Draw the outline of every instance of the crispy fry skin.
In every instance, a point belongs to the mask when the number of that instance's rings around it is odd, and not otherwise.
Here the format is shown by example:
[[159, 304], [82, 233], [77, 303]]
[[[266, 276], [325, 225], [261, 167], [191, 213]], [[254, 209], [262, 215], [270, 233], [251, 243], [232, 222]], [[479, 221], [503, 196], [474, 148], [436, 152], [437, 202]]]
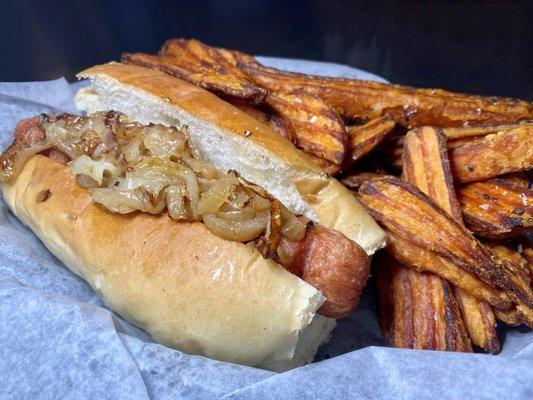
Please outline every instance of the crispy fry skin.
[[432, 274], [421, 273], [403, 266], [392, 259], [381, 257], [378, 261], [378, 288], [380, 296], [380, 327], [387, 341], [395, 347], [449, 351], [471, 352], [472, 348], [456, 301], [451, 289], [447, 282]]
[[514, 307], [508, 310], [500, 310], [496, 309], [494, 310], [496, 318], [500, 321], [501, 321], [510, 326], [518, 326], [521, 324], [516, 307]]
[[526, 125], [507, 131], [489, 135], [460, 146], [450, 149], [450, 159], [453, 173], [458, 182], [464, 183], [485, 180], [499, 175], [533, 168], [533, 126]]
[[[462, 224], [462, 216], [457, 199], [455, 194], [446, 145], [446, 139], [443, 133], [436, 128], [426, 127], [413, 130], [407, 133], [404, 141], [403, 164], [403, 179], [415, 185], [453, 218], [458, 223]], [[495, 316], [489, 304], [472, 296], [455, 286], [454, 291], [465, 324], [469, 335], [473, 343], [487, 351], [494, 354], [500, 352], [500, 345], [495, 326]]]
[[533, 126], [533, 121], [524, 121], [517, 123], [512, 123], [496, 125], [469, 126], [461, 127], [443, 128], [443, 132], [447, 139], [450, 140], [466, 138], [483, 136], [500, 132], [512, 130], [521, 126]]
[[399, 124], [406, 126], [435, 126], [442, 127], [463, 126], [466, 122], [471, 126], [485, 124], [495, 124], [533, 119], [533, 104], [522, 100], [475, 96], [436, 89], [420, 89], [360, 80], [313, 76], [282, 71], [272, 68], [266, 68], [256, 64], [252, 65], [245, 63], [239, 65], [255, 82], [270, 91], [289, 91], [301, 89], [310, 94], [321, 98], [335, 109], [343, 118], [352, 119], [358, 118], [371, 119], [388, 114]]
[[493, 287], [499, 286], [506, 289], [510, 287], [510, 283], [505, 275], [495, 265], [490, 254], [469, 232], [438, 207], [425, 195], [413, 185], [395, 178], [389, 177], [367, 182], [359, 188], [360, 200], [373, 217], [388, 230], [413, 243], [448, 258], [463, 268], [473, 273], [478, 277]]
[[234, 50], [230, 50], [222, 48], [215, 48], [219, 53], [225, 60], [233, 65], [233, 66], [238, 67], [238, 64], [248, 64], [252, 65], [255, 64], [259, 65], [259, 63], [253, 56]]
[[533, 309], [523, 304], [518, 304], [516, 308], [519, 321], [523, 324], [527, 325], [528, 327], [533, 329]]
[[188, 65], [200, 67], [214, 72], [222, 79], [234, 80], [240, 83], [244, 86], [253, 85], [257, 92], [257, 96], [253, 97], [244, 97], [236, 96], [250, 101], [254, 104], [260, 104], [265, 98], [267, 91], [259, 86], [254, 85], [245, 73], [237, 67], [237, 63], [244, 61], [251, 62], [252, 57], [242, 53], [219, 49], [205, 45], [197, 40], [171, 39], [166, 41], [159, 53], [160, 55], [171, 59], [178, 65]]
[[523, 280], [511, 275], [502, 263], [498, 260], [461, 225], [455, 221], [446, 213], [439, 208], [414, 186], [395, 178], [388, 177], [368, 182], [362, 185], [359, 190], [359, 199], [371, 215], [387, 230], [410, 242], [448, 259], [457, 265], [472, 273], [491, 286], [503, 289], [513, 300], [525, 303], [529, 306], [533, 305], [533, 292], [531, 288], [523, 286]]
[[223, 100], [225, 100], [260, 122], [269, 126], [282, 136], [294, 143], [295, 139], [293, 130], [290, 124], [278, 115], [265, 112], [253, 105], [239, 99], [228, 98]]
[[212, 68], [198, 65], [175, 61], [173, 58], [140, 53], [128, 54], [122, 54], [122, 62], [126, 64], [133, 64], [159, 70], [179, 78], [216, 93], [231, 96], [252, 102], [256, 104], [262, 103], [267, 91], [246, 80], [238, 78], [232, 75], [219, 72]]
[[386, 176], [383, 174], [372, 172], [351, 172], [350, 174], [341, 179], [342, 183], [351, 190], [356, 192], [363, 183], [371, 180], [380, 178]]
[[500, 352], [500, 344], [496, 330], [496, 318], [494, 313], [489, 304], [474, 297], [455, 287], [454, 292], [461, 310], [468, 333], [473, 343], [482, 348], [486, 351], [492, 354], [496, 354]]
[[[524, 287], [530, 287], [531, 283], [531, 277], [527, 261], [520, 253], [500, 244], [494, 243], [489, 243], [485, 245], [495, 256], [499, 258], [503, 265], [517, 285]], [[516, 314], [518, 322], [533, 328], [533, 309], [529, 306], [521, 302], [520, 299], [517, 299], [516, 310]]]
[[338, 165], [343, 163], [346, 152], [346, 129], [342, 121], [334, 111], [320, 99], [303, 93], [270, 93], [264, 102], [273, 109], [292, 126], [295, 133], [296, 145], [306, 152], [325, 159]]
[[459, 223], [462, 223], [462, 217], [453, 186], [453, 182], [446, 147], [446, 139], [440, 131], [434, 128], [428, 127], [418, 128], [407, 133], [404, 141], [403, 162], [403, 179], [415, 185], [455, 220]]
[[501, 179], [492, 179], [487, 181], [472, 183], [458, 188], [458, 197], [467, 226], [478, 235], [489, 238], [498, 238], [515, 237], [533, 231], [533, 191], [507, 182]]
[[512, 273], [521, 277], [527, 285], [531, 285], [531, 273], [528, 266], [528, 261], [517, 251], [513, 250], [508, 247], [498, 243], [485, 243], [486, 248], [503, 263], [507, 264], [507, 269], [512, 272]]
[[509, 309], [512, 303], [507, 294], [486, 284], [473, 274], [459, 267], [449, 260], [439, 256], [433, 252], [417, 246], [402, 238], [388, 231], [389, 239], [386, 251], [391, 254], [399, 261], [403, 264], [420, 272], [431, 272], [450, 282], [455, 286], [475, 297], [490, 303], [493, 307], [504, 310]]
[[532, 278], [532, 287], [533, 285], [533, 244], [529, 241], [526, 238], [526, 241], [520, 245], [521, 254], [526, 261], [527, 261], [528, 267], [530, 271], [530, 275]]
[[351, 126], [347, 127], [348, 133], [350, 137], [352, 152], [352, 160], [354, 161], [358, 160], [366, 155], [382, 142], [389, 133], [393, 130], [395, 124], [390, 116], [384, 116], [373, 120], [362, 126]]

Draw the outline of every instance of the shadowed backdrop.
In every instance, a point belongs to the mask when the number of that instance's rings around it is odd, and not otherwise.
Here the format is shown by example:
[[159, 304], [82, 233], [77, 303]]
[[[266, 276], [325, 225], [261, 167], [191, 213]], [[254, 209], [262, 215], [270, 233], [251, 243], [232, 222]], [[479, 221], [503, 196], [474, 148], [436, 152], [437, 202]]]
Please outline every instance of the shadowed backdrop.
[[6, 0], [0, 3], [0, 36], [1, 46], [0, 81], [20, 81], [52, 79], [63, 75], [73, 81], [75, 73], [86, 67], [111, 60], [118, 60], [121, 53], [134, 51], [155, 52], [168, 37], [196, 38], [213, 45], [237, 49], [254, 54], [330, 61], [351, 65], [383, 76], [393, 82], [417, 86], [432, 86], [481, 94], [520, 97], [533, 100], [533, 1], [321, 1], [245, 0], [225, 1], [210, 0], [182, 1], [116, 0], [29, 1]]

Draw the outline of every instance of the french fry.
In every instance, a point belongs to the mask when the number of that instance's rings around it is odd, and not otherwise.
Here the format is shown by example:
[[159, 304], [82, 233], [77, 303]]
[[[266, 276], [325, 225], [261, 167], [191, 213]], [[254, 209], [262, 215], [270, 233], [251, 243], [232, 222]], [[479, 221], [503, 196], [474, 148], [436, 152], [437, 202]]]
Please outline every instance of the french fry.
[[512, 123], [496, 125], [470, 126], [457, 127], [449, 128], [443, 128], [443, 132], [447, 139], [450, 140], [468, 138], [483, 136], [490, 134], [512, 130], [521, 126], [527, 125], [528, 126], [533, 126], [533, 121], [524, 121], [517, 123]]
[[[238, 60], [250, 62], [253, 57], [247, 56], [242, 53], [222, 50], [205, 45], [197, 40], [171, 39], [166, 41], [158, 54], [164, 57], [171, 59], [176, 65], [194, 66], [208, 70], [216, 75], [223, 80], [229, 79], [239, 82], [243, 85], [252, 85], [251, 81], [244, 72], [237, 67]], [[236, 96], [250, 101], [254, 104], [260, 104], [264, 99], [267, 93], [265, 89], [254, 85], [258, 92], [257, 97], [244, 97]]]
[[504, 274], [495, 266], [490, 254], [469, 232], [433, 203], [429, 198], [413, 185], [392, 177], [388, 177], [364, 183], [359, 190], [360, 200], [372, 216], [383, 226], [388, 230], [420, 247], [425, 248], [451, 260], [463, 268], [473, 273], [491, 286], [507, 288], [510, 284]]
[[454, 176], [458, 182], [465, 183], [484, 180], [500, 175], [513, 172], [531, 169], [533, 168], [533, 126], [524, 125], [508, 131], [488, 135], [464, 145], [453, 148], [450, 152], [450, 160]]
[[425, 127], [412, 130], [406, 135], [404, 142], [402, 177], [405, 181], [409, 182], [415, 185], [442, 209], [448, 213], [458, 223], [462, 224], [462, 217], [453, 186], [453, 182], [447, 152], [446, 143], [446, 139], [440, 130], [430, 127]]
[[350, 79], [313, 76], [283, 71], [254, 64], [243, 63], [238, 65], [258, 84], [273, 92], [281, 91], [286, 92], [300, 89], [311, 95], [319, 97], [336, 110], [341, 117], [348, 119], [373, 119], [388, 114], [399, 124], [407, 127], [420, 126], [456, 127], [466, 124], [470, 126], [507, 123], [533, 119], [533, 105], [526, 101], [489, 97], [475, 96], [435, 89], [418, 89], [396, 85]]
[[458, 188], [458, 197], [463, 213], [467, 227], [480, 236], [488, 238], [500, 238], [515, 237], [533, 231], [533, 190], [525, 188], [512, 184], [500, 179], [492, 179], [482, 182], [475, 182]]
[[533, 305], [533, 292], [529, 286], [525, 287], [522, 280], [510, 275], [503, 265], [490, 254], [488, 250], [477, 241], [469, 231], [452, 219], [413, 185], [394, 178], [388, 177], [364, 183], [359, 190], [359, 199], [371, 215], [387, 230], [420, 247], [430, 250], [472, 273], [491, 286], [503, 289], [514, 300], [522, 302], [529, 306]]
[[210, 91], [238, 98], [258, 104], [262, 102], [266, 94], [266, 90], [246, 80], [240, 79], [228, 74], [219, 73], [213, 69], [200, 66], [193, 64], [179, 63], [171, 58], [140, 53], [128, 54], [122, 54], [122, 62], [126, 64], [134, 64], [161, 71], [187, 81]]
[[513, 250], [508, 247], [498, 243], [485, 243], [485, 247], [495, 256], [503, 263], [507, 265], [507, 269], [512, 273], [521, 277], [527, 285], [531, 285], [531, 273], [528, 266], [528, 261], [517, 251]]
[[533, 329], [533, 309], [529, 307], [526, 305], [519, 303], [516, 308], [519, 321], [523, 324], [528, 326], [528, 327]]
[[341, 183], [342, 183], [352, 191], [356, 192], [363, 183], [371, 180], [380, 178], [386, 176], [383, 174], [372, 172], [351, 172], [350, 174], [341, 179]]
[[525, 242], [520, 244], [519, 247], [520, 254], [522, 255], [527, 262], [529, 270], [530, 270], [530, 275], [532, 278], [532, 284], [533, 282], [533, 245], [527, 238]]
[[474, 297], [455, 287], [454, 292], [460, 309], [464, 319], [465, 325], [472, 342], [486, 351], [492, 354], [496, 354], [500, 352], [500, 344], [496, 330], [496, 318], [494, 313], [489, 304]]
[[234, 50], [230, 50], [222, 48], [216, 48], [220, 55], [226, 59], [226, 61], [230, 63], [236, 67], [238, 67], [238, 64], [259, 65], [259, 63], [253, 56]]
[[511, 299], [506, 293], [487, 284], [471, 273], [466, 271], [449, 260], [443, 257], [438, 256], [433, 252], [417, 246], [402, 238], [388, 231], [389, 237], [388, 246], [384, 249], [396, 258], [401, 263], [420, 272], [430, 272], [441, 277], [471, 295], [490, 304], [495, 308], [503, 310], [508, 310], [512, 305]]
[[347, 136], [346, 129], [342, 121], [334, 111], [320, 99], [303, 93], [269, 93], [264, 102], [278, 113], [281, 117], [291, 125], [294, 131], [296, 146], [308, 153], [317, 156], [340, 166], [343, 162], [346, 154], [346, 143]]
[[510, 326], [519, 326], [521, 323], [516, 307], [514, 307], [508, 310], [501, 310], [495, 309], [494, 312], [497, 319], [497, 320], [501, 321]]
[[350, 137], [352, 152], [352, 160], [355, 161], [360, 159], [366, 155], [382, 142], [395, 126], [395, 124], [391, 117], [387, 116], [383, 116], [360, 126], [351, 126], [347, 127], [348, 133]]
[[378, 259], [377, 280], [380, 299], [380, 326], [386, 340], [395, 347], [449, 351], [471, 352], [472, 348], [461, 317], [459, 308], [448, 283], [432, 274], [421, 273], [403, 266], [391, 258], [383, 257]]
[[[429, 127], [423, 127], [408, 132], [404, 140], [403, 165], [403, 179], [415, 185], [453, 218], [458, 223], [463, 224], [462, 216], [453, 186], [453, 182], [447, 152], [446, 139], [442, 131]], [[455, 287], [454, 291], [469, 335], [474, 344], [493, 354], [499, 352], [500, 346], [495, 326], [495, 316], [489, 304], [480, 300], [459, 288]]]

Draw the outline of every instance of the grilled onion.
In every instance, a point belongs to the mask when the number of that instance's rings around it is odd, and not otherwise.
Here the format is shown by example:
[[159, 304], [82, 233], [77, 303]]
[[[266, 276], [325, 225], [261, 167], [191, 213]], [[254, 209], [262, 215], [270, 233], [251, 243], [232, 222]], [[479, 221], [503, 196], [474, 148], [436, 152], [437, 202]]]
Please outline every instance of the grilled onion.
[[256, 238], [265, 230], [268, 219], [268, 214], [265, 213], [258, 216], [253, 219], [242, 222], [233, 222], [227, 221], [212, 214], [207, 214], [203, 216], [203, 221], [207, 228], [215, 234], [225, 239], [240, 242], [246, 242]]
[[236, 178], [229, 174], [227, 174], [220, 178], [212, 188], [202, 194], [199, 201], [198, 208], [199, 214], [212, 214], [217, 212], [221, 206], [228, 198], [231, 193], [234, 192], [238, 184]]
[[72, 161], [68, 163], [71, 172], [75, 175], [79, 174], [88, 176], [98, 183], [100, 185], [102, 185], [105, 173], [107, 172], [114, 178], [119, 177], [122, 173], [122, 171], [105, 159], [101, 159], [96, 161], [91, 159], [88, 155], [83, 155], [76, 158]]
[[113, 212], [125, 214], [137, 211], [158, 214], [166, 210], [172, 220], [203, 221], [208, 229], [225, 239], [242, 242], [254, 241], [254, 245], [268, 257], [276, 257], [276, 249], [282, 235], [293, 241], [300, 241], [305, 235], [306, 226], [262, 188], [245, 180], [234, 171], [222, 172], [200, 158], [200, 154], [191, 144], [186, 127], [179, 129], [153, 124], [144, 126], [130, 120], [124, 115], [113, 111], [96, 113], [88, 117], [80, 117], [65, 115], [53, 117], [42, 116], [38, 123], [44, 134], [42, 141], [31, 144], [16, 142], [2, 155], [0, 179], [7, 180], [33, 155], [50, 148], [60, 151], [72, 159], [67, 166], [75, 176], [78, 185], [88, 189], [93, 200]]
[[109, 210], [115, 212], [122, 214], [130, 213], [137, 210], [153, 214], [158, 214], [162, 213], [165, 207], [164, 201], [159, 201], [154, 204], [148, 192], [139, 188], [131, 190], [119, 190], [112, 188], [96, 188], [92, 189], [88, 189], [91, 196], [95, 202], [99, 203]]

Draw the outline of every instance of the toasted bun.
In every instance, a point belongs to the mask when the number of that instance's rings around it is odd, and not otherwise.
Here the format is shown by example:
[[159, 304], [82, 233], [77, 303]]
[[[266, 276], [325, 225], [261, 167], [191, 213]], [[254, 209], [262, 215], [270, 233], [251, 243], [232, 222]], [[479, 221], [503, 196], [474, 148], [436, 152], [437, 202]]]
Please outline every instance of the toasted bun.
[[[133, 323], [148, 331], [157, 341], [190, 354], [198, 354], [221, 360], [281, 371], [310, 362], [320, 344], [327, 339], [336, 321], [314, 314], [323, 302], [323, 296], [315, 289], [270, 260], [265, 259], [256, 251], [240, 243], [227, 241], [213, 234], [201, 223], [177, 223], [166, 216], [141, 213], [122, 215], [108, 212], [94, 203], [86, 190], [79, 187], [67, 167], [42, 156], [36, 156], [27, 162], [19, 176], [14, 181], [2, 186], [4, 198], [15, 215], [36, 233], [50, 251], [93, 287], [111, 308]], [[50, 197], [40, 203], [38, 193], [50, 189]]]
[[122, 112], [142, 123], [160, 123], [177, 127], [187, 125], [193, 143], [205, 159], [220, 169], [227, 170], [234, 169], [247, 179], [262, 186], [294, 212], [303, 214], [329, 228], [337, 230], [356, 242], [370, 255], [385, 244], [385, 234], [346, 188], [336, 180], [330, 177], [312, 163], [307, 156], [270, 128], [205, 90], [164, 73], [138, 66], [110, 63], [91, 68], [80, 73], [78, 77], [92, 79], [92, 86], [80, 90], [76, 97], [77, 107], [88, 113], [111, 109]]

